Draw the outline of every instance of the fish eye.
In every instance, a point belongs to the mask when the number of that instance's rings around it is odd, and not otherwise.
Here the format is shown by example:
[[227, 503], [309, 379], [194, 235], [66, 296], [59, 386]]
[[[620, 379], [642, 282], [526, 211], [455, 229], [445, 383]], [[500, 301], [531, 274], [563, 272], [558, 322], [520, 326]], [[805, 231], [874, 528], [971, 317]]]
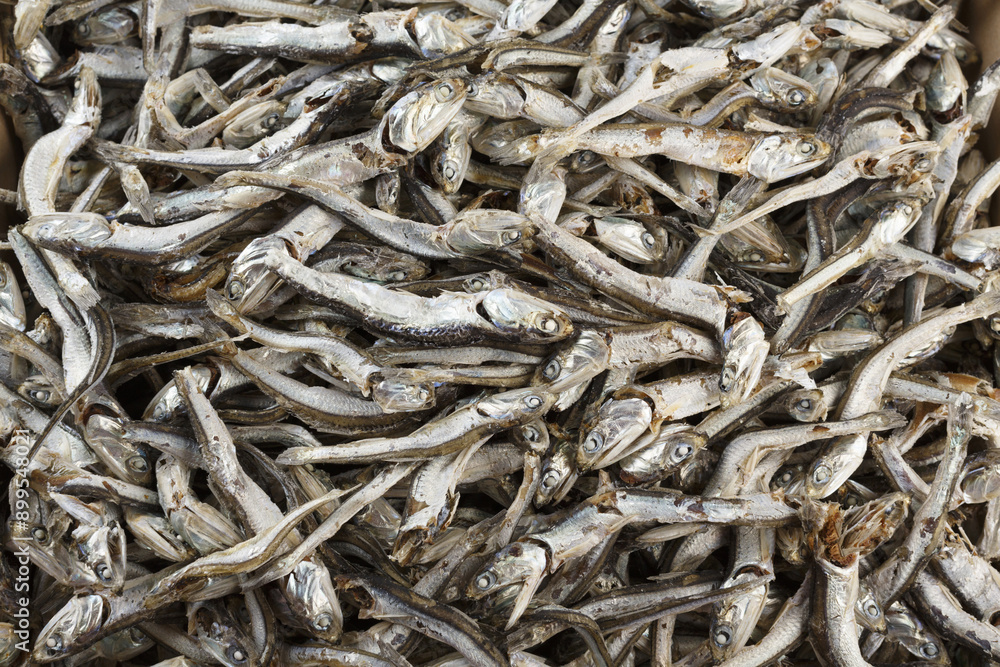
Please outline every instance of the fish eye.
[[279, 115], [276, 113], [272, 113], [265, 119], [264, 124], [267, 128], [272, 128], [278, 123], [279, 119]]
[[673, 450], [671, 457], [672, 461], [678, 462], [682, 461], [692, 454], [693, 448], [689, 443], [679, 443]]
[[728, 645], [732, 640], [732, 632], [726, 627], [722, 627], [717, 630], [713, 636], [713, 642], [718, 646], [723, 647]]
[[642, 234], [641, 238], [643, 245], [649, 248], [653, 248], [655, 244], [655, 238], [650, 232], [646, 232]]
[[31, 534], [34, 539], [38, 542], [43, 542], [47, 541], [48, 537], [48, 533], [46, 528], [39, 526], [32, 529]]
[[39, 402], [48, 402], [51, 394], [48, 390], [37, 389], [29, 391], [29, 397]]
[[6, 287], [7, 283], [7, 277], [5, 272], [0, 271], [0, 288]]
[[544, 402], [540, 396], [536, 395], [529, 395], [523, 399], [524, 404], [531, 409], [536, 409], [542, 406]]
[[800, 154], [804, 156], [809, 156], [816, 152], [817, 149], [815, 144], [810, 141], [800, 141], [797, 146], [797, 149]]
[[475, 584], [478, 589], [485, 591], [491, 588], [496, 584], [497, 578], [494, 572], [489, 570], [484, 572], [476, 579]]
[[47, 649], [51, 652], [56, 652], [62, 649], [62, 641], [61, 637], [57, 636], [51, 636], [46, 640], [45, 645]]
[[989, 325], [991, 330], [997, 333], [1000, 333], [1000, 317], [995, 316], [990, 318]]
[[516, 231], [512, 231], [504, 232], [502, 235], [503, 242], [507, 244], [517, 243], [521, 238], [521, 232], [514, 230]]
[[808, 411], [812, 409], [812, 401], [809, 399], [802, 399], [797, 402], [796, 407], [800, 410], [804, 411]]
[[901, 209], [904, 214], [908, 216], [912, 214], [913, 212], [913, 207], [908, 204], [906, 204], [901, 207]]
[[878, 605], [873, 601], [869, 601], [864, 605], [864, 610], [867, 616], [871, 618], [877, 618], [879, 615], [880, 609]]
[[547, 333], [554, 333], [558, 331], [558, 324], [554, 318], [543, 317], [539, 322], [539, 329]]
[[931, 167], [931, 161], [928, 157], [923, 157], [917, 161], [914, 165], [914, 170], [918, 171], [923, 172], [929, 171]]
[[758, 263], [762, 262], [764, 258], [760, 252], [756, 251], [752, 251], [747, 255], [747, 260], [754, 263]]
[[578, 157], [578, 161], [583, 165], [587, 165], [595, 161], [597, 157], [596, 153], [592, 151], [588, 150], [580, 153]]
[[91, 31], [89, 24], [86, 22], [80, 22], [77, 26], [77, 31], [79, 35], [85, 37], [89, 35]]
[[449, 82], [443, 82], [435, 86], [435, 92], [434, 90], [435, 98], [440, 102], [446, 102], [454, 98], [455, 94], [455, 89]]
[[232, 646], [227, 650], [227, 655], [228, 659], [235, 663], [243, 663], [246, 659], [246, 655], [239, 646]]
[[551, 470], [546, 472], [541, 481], [541, 485], [543, 489], [550, 490], [554, 488], [559, 483], [560, 476], [557, 471]]
[[390, 273], [387, 277], [394, 282], [400, 282], [406, 279], [406, 275], [404, 271], [399, 270]]
[[832, 472], [830, 468], [826, 465], [820, 465], [813, 471], [813, 479], [815, 483], [820, 484], [824, 483], [830, 479]]
[[234, 279], [229, 282], [227, 289], [227, 295], [230, 300], [238, 300], [245, 294], [245, 286], [241, 280]]
[[540, 433], [536, 427], [528, 425], [522, 429], [522, 435], [527, 441], [532, 442], [537, 442], [541, 437]]
[[719, 382], [720, 391], [727, 392], [731, 391], [735, 382], [735, 372], [731, 366], [725, 366], [722, 371]]
[[140, 455], [131, 457], [128, 461], [128, 465], [137, 472], [143, 473], [148, 470], [148, 464], [145, 458]]
[[468, 96], [473, 97], [477, 96], [479, 92], [478, 85], [474, 82], [470, 82], [467, 87], [467, 91]]
[[95, 572], [102, 581], [111, 581], [112, 575], [111, 568], [106, 564], [102, 564], [96, 568]]
[[481, 291], [487, 288], [487, 284], [485, 280], [479, 277], [477, 277], [470, 280], [469, 285], [474, 291]]
[[592, 454], [600, 450], [604, 443], [604, 437], [599, 433], [593, 432], [583, 442], [582, 447], [585, 452]]
[[788, 101], [791, 106], [799, 106], [804, 103], [805, 99], [805, 95], [801, 90], [795, 89], [789, 94]]
[[332, 624], [332, 619], [331, 615], [327, 613], [323, 613], [318, 616], [314, 621], [314, 625], [317, 629], [324, 630], [329, 629]]
[[778, 480], [779, 484], [786, 485], [792, 481], [794, 477], [793, 471], [787, 471], [781, 475]]
[[458, 173], [458, 171], [452, 162], [448, 161], [450, 162], [446, 162], [442, 170], [442, 174], [446, 180], [451, 181], [456, 180]]
[[933, 658], [937, 657], [939, 653], [939, 649], [935, 643], [932, 642], [928, 642], [920, 646], [919, 650], [922, 656], [929, 658]]
[[561, 363], [556, 359], [551, 359], [544, 368], [542, 372], [543, 377], [550, 380], [555, 379], [561, 370]]

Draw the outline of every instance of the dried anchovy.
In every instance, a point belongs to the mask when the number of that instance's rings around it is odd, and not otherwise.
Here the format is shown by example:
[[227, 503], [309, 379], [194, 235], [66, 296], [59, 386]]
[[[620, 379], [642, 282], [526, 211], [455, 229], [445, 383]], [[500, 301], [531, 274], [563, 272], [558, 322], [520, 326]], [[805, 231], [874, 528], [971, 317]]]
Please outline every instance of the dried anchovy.
[[967, 80], [979, 56], [955, 19], [954, 4], [889, 0], [472, 1], [306, 4], [285, 0], [188, 0], [182, 2], [18, 1], [2, 28], [13, 49], [0, 69], [0, 99], [26, 154], [16, 191], [0, 193], [18, 212], [0, 267], [0, 457], [10, 471], [0, 571], [0, 666], [29, 663], [181, 665], [704, 665], [958, 663], [1000, 660], [1000, 296], [1000, 239], [987, 214], [1000, 174], [976, 146], [1000, 90], [1000, 63]]

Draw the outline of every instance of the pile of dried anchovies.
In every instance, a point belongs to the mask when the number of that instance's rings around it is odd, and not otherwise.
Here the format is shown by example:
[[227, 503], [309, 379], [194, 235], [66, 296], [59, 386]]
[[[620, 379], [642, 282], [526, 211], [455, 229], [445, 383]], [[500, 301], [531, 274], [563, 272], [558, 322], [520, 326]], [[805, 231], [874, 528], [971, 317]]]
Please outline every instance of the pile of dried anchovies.
[[26, 155], [14, 199], [24, 218], [8, 232], [0, 281], [0, 449], [7, 492], [0, 569], [0, 663], [209, 665], [668, 666], [858, 665], [1000, 661], [1000, 341], [1000, 227], [989, 227], [986, 205], [1000, 178], [975, 145], [1000, 89], [1000, 63], [967, 82], [980, 64], [951, 3], [901, 0], [467, 0], [307, 3], [290, 0], [20, 0], [2, 29], [12, 47], [0, 69], [0, 105], [11, 118]]

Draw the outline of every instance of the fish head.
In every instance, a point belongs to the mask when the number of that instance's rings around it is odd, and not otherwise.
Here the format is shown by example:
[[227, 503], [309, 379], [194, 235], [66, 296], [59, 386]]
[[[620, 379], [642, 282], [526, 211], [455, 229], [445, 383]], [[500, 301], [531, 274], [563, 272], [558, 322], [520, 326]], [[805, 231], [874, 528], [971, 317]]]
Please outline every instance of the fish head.
[[896, 601], [885, 612], [886, 631], [887, 639], [902, 646], [909, 652], [927, 663], [936, 664], [950, 664], [950, 660], [941, 639], [933, 634], [914, 613]]
[[388, 150], [409, 153], [414, 153], [424, 150], [442, 133], [447, 125], [461, 109], [465, 101], [467, 92], [466, 85], [461, 79], [451, 78], [428, 83], [405, 95], [392, 106], [384, 117], [381, 127], [383, 142]]
[[455, 23], [443, 15], [428, 13], [418, 16], [413, 22], [413, 33], [423, 55], [428, 58], [433, 58], [455, 53], [473, 45], [474, 41]]
[[576, 463], [579, 470], [584, 471], [593, 468], [609, 456], [632, 443], [648, 429], [652, 420], [652, 409], [645, 400], [637, 398], [630, 398], [621, 400], [608, 399], [599, 410], [594, 427], [585, 432], [581, 432], [580, 442], [576, 453]]
[[519, 118], [525, 103], [525, 94], [512, 77], [499, 72], [492, 72], [471, 78], [469, 82], [466, 106], [470, 111], [487, 114], [494, 118], [509, 119]]
[[762, 326], [755, 318], [740, 312], [723, 332], [724, 362], [718, 385], [721, 393], [721, 402], [724, 407], [735, 404], [747, 398], [757, 386], [769, 349]]
[[[175, 379], [170, 379], [152, 399], [143, 414], [143, 421], [167, 422], [186, 410], [184, 402], [177, 387]], [[198, 365], [191, 368], [192, 373], [200, 389], [204, 392], [208, 392], [212, 379], [212, 371], [207, 367]]]
[[530, 235], [532, 227], [527, 217], [514, 212], [488, 209], [476, 209], [462, 212], [447, 224], [447, 231], [445, 235], [445, 242], [449, 248], [459, 253], [473, 255], [512, 246], [522, 241]]
[[307, 620], [310, 631], [323, 641], [335, 642], [340, 638], [343, 628], [343, 615], [329, 570], [310, 559], [305, 559], [298, 564], [288, 576], [285, 592], [290, 605], [296, 610], [299, 616]]
[[998, 257], [998, 249], [995, 243], [991, 243], [988, 238], [982, 238], [983, 235], [975, 233], [979, 230], [972, 231], [958, 235], [953, 240], [951, 244], [951, 253], [957, 257], [967, 262], [984, 264], [988, 270], [995, 267]]
[[805, 480], [805, 470], [801, 465], [785, 466], [778, 470], [771, 480], [770, 487], [773, 491], [781, 490], [785, 493], [786, 497], [799, 495], [803, 491]]
[[952, 52], [945, 50], [941, 54], [932, 71], [925, 87], [927, 109], [943, 120], [948, 120], [959, 115], [963, 106], [967, 88], [967, 84], [960, 64]]
[[561, 340], [570, 336], [573, 332], [573, 325], [568, 315], [556, 306], [533, 296], [508, 288], [491, 290], [482, 298], [481, 307], [492, 324], [500, 331], [523, 334], [525, 342]]
[[809, 423], [825, 420], [828, 410], [826, 403], [823, 397], [823, 392], [817, 389], [801, 389], [789, 393], [783, 402], [783, 406], [788, 416], [797, 421]]
[[433, 383], [425, 382], [413, 382], [397, 378], [386, 378], [374, 385], [371, 391], [372, 398], [384, 412], [405, 412], [425, 409], [432, 406], [435, 401], [435, 387]]
[[189, 633], [194, 635], [208, 652], [222, 664], [228, 667], [249, 667], [259, 665], [259, 657], [254, 643], [229, 612], [221, 604], [207, 603], [196, 608], [189, 619]]
[[966, 499], [965, 503], [982, 503], [1000, 496], [1000, 451], [994, 450], [987, 451], [971, 456], [960, 475], [959, 488]]
[[53, 385], [43, 376], [36, 375], [28, 377], [18, 385], [17, 391], [22, 396], [29, 399], [35, 403], [40, 405], [49, 407], [58, 405], [62, 402], [62, 397]]
[[533, 163], [526, 178], [520, 194], [519, 211], [529, 217], [537, 216], [543, 220], [553, 222], [557, 219], [567, 195], [567, 188], [565, 182], [566, 169], [553, 165], [550, 169], [544, 164], [548, 159], [539, 159]]
[[663, 238], [659, 239], [639, 222], [615, 217], [594, 218], [593, 225], [599, 242], [623, 258], [636, 263], [650, 263], [658, 261], [663, 258], [664, 252]]
[[832, 146], [807, 132], [789, 132], [785, 133], [765, 135], [757, 140], [749, 152], [747, 159], [747, 173], [768, 183], [772, 183], [805, 173], [825, 162], [831, 156]]
[[[745, 645], [759, 618], [767, 599], [768, 586], [762, 585], [732, 596], [714, 605], [709, 635], [709, 647], [716, 663], [726, 660]], [[737, 585], [748, 579], [753, 579], [765, 573], [758, 566], [748, 566], [736, 574], [728, 584]]]
[[523, 614], [548, 569], [549, 561], [547, 549], [540, 544], [529, 541], [519, 541], [508, 545], [495, 554], [491, 562], [482, 570], [472, 577], [466, 592], [470, 598], [477, 599], [516, 587], [517, 591], [508, 625], [508, 629]]
[[703, 16], [710, 18], [729, 18], [745, 10], [749, 0], [686, 0], [686, 4], [690, 5], [694, 9]]
[[193, 559], [198, 555], [196, 551], [185, 543], [183, 539], [163, 516], [149, 513], [126, 505], [123, 509], [126, 522], [130, 533], [135, 539], [137, 543], [152, 551], [161, 558], [173, 562], [180, 562]]
[[0, 322], [18, 331], [24, 331], [26, 324], [26, 311], [20, 287], [13, 269], [7, 262], [0, 262]]
[[855, 615], [857, 621], [864, 629], [882, 634], [886, 632], [887, 626], [884, 611], [873, 591], [867, 586], [861, 583], [857, 601], [855, 605]]
[[284, 242], [275, 236], [267, 235], [252, 240], [234, 260], [224, 288], [224, 294], [234, 305], [239, 312], [244, 313], [251, 311], [275, 290], [279, 282], [278, 277], [265, 265], [265, 257], [273, 250], [284, 251]]
[[95, 646], [99, 655], [121, 661], [128, 660], [146, 651], [154, 645], [154, 641], [138, 627], [131, 627], [106, 637], [99, 642]]
[[568, 409], [582, 394], [591, 379], [606, 369], [610, 358], [610, 349], [603, 336], [599, 332], [588, 330], [582, 333], [571, 346], [558, 352], [536, 370], [533, 379], [533, 385], [547, 385], [550, 390], [559, 394], [554, 410], [561, 411]]
[[818, 500], [829, 496], [842, 486], [862, 462], [867, 446], [868, 437], [866, 433], [837, 438], [827, 451], [816, 458], [807, 469], [805, 480], [805, 492], [808, 497]]
[[20, 228], [21, 233], [34, 243], [42, 247], [55, 250], [79, 252], [85, 250], [97, 248], [111, 237], [113, 232], [111, 224], [101, 215], [90, 213], [54, 213], [34, 216]]
[[0, 664], [5, 666], [14, 664], [18, 650], [17, 646], [19, 638], [15, 633], [15, 629], [13, 623], [0, 623]]
[[690, 460], [707, 445], [707, 439], [705, 435], [691, 430], [684, 430], [671, 433], [664, 439], [664, 445], [660, 462], [660, 469], [663, 474], [676, 469]]
[[80, 20], [76, 21], [71, 32], [73, 41], [82, 46], [87, 46], [101, 44], [115, 44], [125, 39], [135, 32], [137, 28], [137, 17], [131, 12], [116, 6], [98, 11]]
[[535, 494], [534, 503], [536, 507], [542, 507], [562, 499], [570, 491], [578, 476], [571, 442], [564, 441], [557, 444], [551, 456], [543, 459], [539, 481]]
[[548, 450], [550, 441], [548, 427], [543, 419], [538, 419], [515, 428], [510, 431], [511, 438], [516, 444], [540, 455]]
[[[457, 192], [465, 178], [471, 158], [472, 150], [469, 140], [467, 124], [462, 116], [458, 116], [446, 129], [442, 138], [440, 148], [434, 158], [430, 162], [430, 168], [432, 177], [445, 194], [453, 194]], [[468, 89], [472, 90], [471, 82]]]
[[923, 207], [922, 199], [908, 197], [903, 199], [892, 202], [878, 210], [875, 214], [875, 227], [878, 231], [879, 237], [884, 244], [890, 244], [899, 240], [916, 222], [920, 218]]
[[806, 80], [777, 68], [767, 67], [754, 74], [749, 80], [751, 85], [757, 94], [757, 99], [766, 107], [788, 113], [792, 113], [813, 107], [818, 102], [818, 94], [815, 88]]
[[100, 121], [101, 115], [101, 92], [97, 75], [89, 66], [81, 65], [74, 86], [74, 96], [69, 109], [64, 120], [64, 125], [85, 125], [95, 128]]
[[72, 581], [88, 585], [94, 588], [116, 591], [121, 590], [125, 579], [124, 546], [124, 532], [116, 520], [107, 525], [99, 527], [81, 526], [74, 531], [75, 546], [70, 548], [70, 553], [76, 556], [76, 562], [72, 565], [70, 577]]
[[84, 439], [95, 453], [117, 478], [141, 486], [147, 486], [152, 482], [153, 468], [149, 452], [144, 446], [130, 442], [125, 436], [125, 430], [121, 419], [103, 414], [94, 414], [85, 423], [83, 431]]
[[384, 249], [372, 249], [371, 254], [339, 265], [338, 271], [365, 280], [385, 284], [418, 280], [428, 275], [429, 271], [428, 267], [416, 258], [404, 253], [389, 252]]
[[101, 596], [93, 594], [73, 597], [52, 617], [39, 634], [31, 657], [41, 664], [55, 661], [72, 654], [77, 646], [87, 645], [89, 637], [98, 632], [104, 620], [105, 604]]
[[474, 404], [474, 410], [481, 415], [489, 419], [505, 423], [509, 422], [511, 426], [540, 418], [550, 409], [556, 398], [555, 394], [540, 387], [533, 387], [513, 390], [491, 395], [478, 401]]
[[915, 141], [905, 144], [886, 147], [868, 154], [861, 169], [866, 176], [873, 178], [888, 178], [898, 176], [907, 176], [912, 180], [916, 180], [930, 173], [934, 170], [941, 148], [935, 141]]

